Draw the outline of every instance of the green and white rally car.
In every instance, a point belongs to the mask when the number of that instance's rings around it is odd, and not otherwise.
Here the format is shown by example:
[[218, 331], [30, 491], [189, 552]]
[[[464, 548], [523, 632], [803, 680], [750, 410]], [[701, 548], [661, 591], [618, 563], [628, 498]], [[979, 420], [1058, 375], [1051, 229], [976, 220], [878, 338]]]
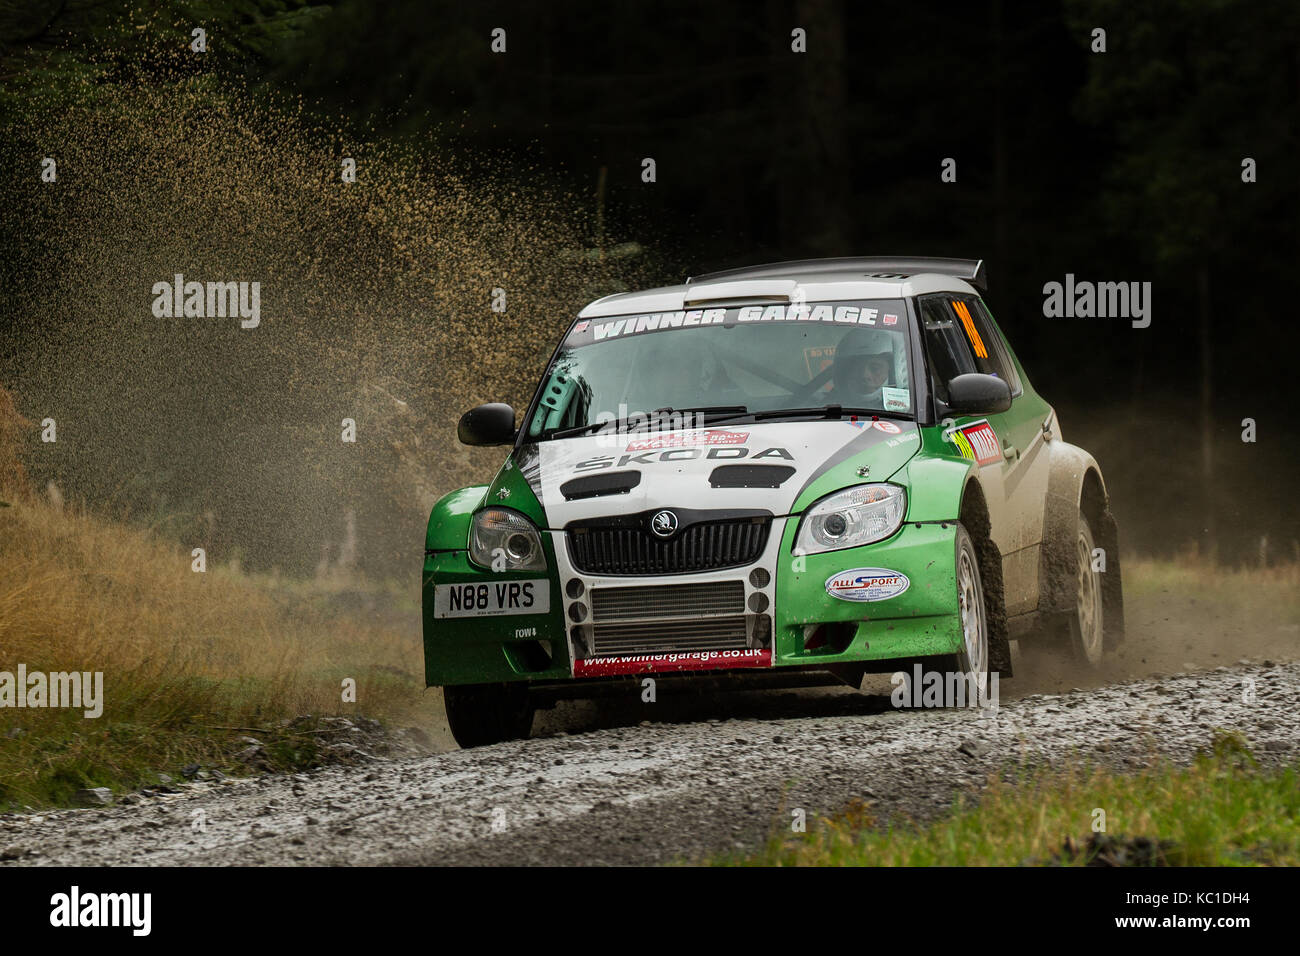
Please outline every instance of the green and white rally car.
[[513, 446], [492, 482], [450, 492], [435, 505], [428, 524], [423, 579], [423, 630], [427, 685], [443, 687], [451, 730], [462, 747], [527, 736], [535, 708], [565, 698], [639, 692], [645, 675], [709, 687], [861, 682], [863, 674], [916, 667], [961, 675], [983, 694], [991, 673], [1010, 675], [1010, 641], [1065, 652], [1090, 665], [1123, 637], [1123, 615], [1117, 534], [1099, 466], [1087, 452], [1064, 441], [1054, 410], [1036, 393], [977, 290], [986, 288], [983, 262], [951, 259], [845, 258], [781, 263], [709, 274], [672, 287], [608, 296], [586, 306], [563, 337], [520, 424], [508, 404], [483, 404], [461, 417], [458, 434], [464, 444]]

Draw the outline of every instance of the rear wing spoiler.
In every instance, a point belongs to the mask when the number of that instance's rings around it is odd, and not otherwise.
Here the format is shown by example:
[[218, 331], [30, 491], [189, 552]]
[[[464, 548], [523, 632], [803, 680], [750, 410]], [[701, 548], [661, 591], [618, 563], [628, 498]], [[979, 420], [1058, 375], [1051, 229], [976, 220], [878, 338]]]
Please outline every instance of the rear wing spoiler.
[[864, 278], [904, 278], [921, 273], [934, 273], [963, 279], [983, 291], [987, 291], [987, 274], [984, 260], [917, 257], [841, 257], [791, 261], [730, 269], [687, 278], [686, 283], [739, 279], [764, 278], [781, 278], [830, 272], [861, 272]]

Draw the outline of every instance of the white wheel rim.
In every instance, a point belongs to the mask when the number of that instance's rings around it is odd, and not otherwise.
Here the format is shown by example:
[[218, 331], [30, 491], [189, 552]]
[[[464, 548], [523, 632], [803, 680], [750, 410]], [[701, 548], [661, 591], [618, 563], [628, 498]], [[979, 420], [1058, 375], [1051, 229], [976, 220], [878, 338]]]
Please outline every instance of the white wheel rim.
[[1102, 614], [1099, 573], [1092, 569], [1092, 548], [1086, 532], [1081, 530], [1077, 541], [1078, 559], [1077, 615], [1080, 645], [1087, 661], [1094, 664], [1100, 661], [1103, 651], [1102, 630], [1101, 626]]
[[979, 579], [972, 556], [967, 549], [961, 549], [958, 565], [958, 583], [960, 610], [967, 659], [970, 669], [969, 673], [977, 680], [980, 699], [984, 698], [987, 688], [987, 658], [988, 652], [987, 631], [980, 594]]

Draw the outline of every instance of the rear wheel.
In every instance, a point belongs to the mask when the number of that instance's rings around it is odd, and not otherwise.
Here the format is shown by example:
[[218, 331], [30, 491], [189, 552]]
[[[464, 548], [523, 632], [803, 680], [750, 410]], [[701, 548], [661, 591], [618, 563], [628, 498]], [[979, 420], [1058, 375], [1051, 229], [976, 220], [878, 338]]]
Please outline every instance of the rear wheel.
[[1076, 542], [1078, 561], [1076, 580], [1076, 612], [1070, 623], [1070, 643], [1075, 656], [1094, 667], [1100, 663], [1104, 651], [1103, 634], [1103, 604], [1100, 572], [1094, 569], [1093, 555], [1095, 543], [1087, 516], [1080, 512]]
[[531, 727], [534, 709], [525, 683], [494, 683], [490, 684], [449, 686], [443, 688], [444, 700], [448, 723], [455, 741], [463, 748], [482, 746], [505, 741], [528, 738]]
[[1064, 657], [1091, 668], [1099, 667], [1104, 651], [1104, 619], [1101, 571], [1094, 569], [1095, 540], [1088, 517], [1080, 511], [1078, 518], [1073, 546], [1076, 562], [1073, 587], [1075, 599], [1073, 610], [1048, 623], [1045, 633], [1021, 642], [1021, 652], [1033, 666], [1048, 665], [1054, 657], [1058, 662]]
[[[958, 652], [938, 659], [941, 670], [962, 676], [965, 680], [965, 704], [981, 704], [987, 702], [989, 682], [989, 629], [979, 559], [974, 543], [966, 529], [959, 523], [957, 527], [955, 565], [957, 595], [964, 647]], [[950, 706], [959, 701], [946, 700]]]

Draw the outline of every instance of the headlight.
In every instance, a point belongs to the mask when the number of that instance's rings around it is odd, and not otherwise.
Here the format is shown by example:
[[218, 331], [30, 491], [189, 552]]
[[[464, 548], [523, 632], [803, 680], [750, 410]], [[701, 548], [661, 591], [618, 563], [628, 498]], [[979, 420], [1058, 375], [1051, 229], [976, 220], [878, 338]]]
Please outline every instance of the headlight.
[[473, 518], [470, 534], [470, 557], [475, 564], [495, 570], [546, 570], [546, 563], [539, 531], [529, 519], [518, 512], [499, 508], [487, 508], [476, 513]]
[[856, 486], [830, 495], [813, 504], [804, 514], [795, 542], [795, 554], [805, 554], [832, 551], [873, 543], [891, 535], [901, 526], [906, 510], [906, 495], [902, 486], [881, 483]]

